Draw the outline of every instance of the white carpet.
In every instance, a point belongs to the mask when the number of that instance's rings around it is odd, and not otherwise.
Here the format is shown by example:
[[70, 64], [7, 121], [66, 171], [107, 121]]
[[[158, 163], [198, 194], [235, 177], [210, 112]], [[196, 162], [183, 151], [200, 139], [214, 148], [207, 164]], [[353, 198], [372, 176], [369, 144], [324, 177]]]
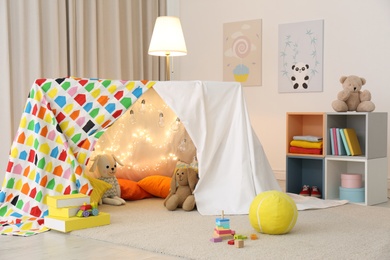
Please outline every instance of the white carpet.
[[[71, 232], [71, 235], [96, 239], [175, 256], [191, 259], [390, 259], [390, 209], [376, 206], [363, 206], [352, 204], [324, 209], [299, 211], [297, 223], [291, 232], [285, 235], [270, 235], [258, 234], [259, 240], [245, 240], [244, 248], [238, 248], [228, 245], [226, 241], [219, 243], [213, 243], [209, 241], [212, 236], [216, 216], [201, 216], [197, 211], [187, 212], [180, 210], [170, 212], [164, 208], [162, 199], [144, 199], [146, 200], [128, 202], [125, 206], [117, 206], [101, 205], [100, 210], [111, 214], [111, 225]], [[249, 236], [255, 232], [250, 225], [247, 214], [246, 215], [229, 216], [232, 229], [238, 234]]]

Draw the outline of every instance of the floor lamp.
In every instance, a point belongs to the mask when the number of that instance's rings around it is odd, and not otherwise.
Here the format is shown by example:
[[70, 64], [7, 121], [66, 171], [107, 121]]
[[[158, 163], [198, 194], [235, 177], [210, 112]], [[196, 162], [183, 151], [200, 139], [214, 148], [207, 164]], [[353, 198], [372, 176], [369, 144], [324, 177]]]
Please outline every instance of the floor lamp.
[[169, 63], [170, 56], [183, 56], [187, 54], [187, 51], [184, 37], [180, 21], [178, 17], [168, 16], [159, 16], [156, 20], [148, 52], [149, 55], [160, 56], [166, 56], [166, 80], [169, 81], [170, 79], [170, 61]]

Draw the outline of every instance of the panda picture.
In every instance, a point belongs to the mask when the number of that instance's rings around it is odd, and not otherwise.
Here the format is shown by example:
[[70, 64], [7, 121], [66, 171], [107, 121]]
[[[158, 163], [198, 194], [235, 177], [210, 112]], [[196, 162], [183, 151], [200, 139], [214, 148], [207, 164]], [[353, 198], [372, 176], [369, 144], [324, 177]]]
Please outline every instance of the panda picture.
[[300, 86], [301, 86], [305, 89], [309, 88], [308, 87], [308, 82], [309, 78], [308, 73], [309, 65], [302, 62], [299, 62], [292, 66], [293, 73], [293, 77], [292, 75], [291, 80], [293, 84], [293, 88], [296, 89]]

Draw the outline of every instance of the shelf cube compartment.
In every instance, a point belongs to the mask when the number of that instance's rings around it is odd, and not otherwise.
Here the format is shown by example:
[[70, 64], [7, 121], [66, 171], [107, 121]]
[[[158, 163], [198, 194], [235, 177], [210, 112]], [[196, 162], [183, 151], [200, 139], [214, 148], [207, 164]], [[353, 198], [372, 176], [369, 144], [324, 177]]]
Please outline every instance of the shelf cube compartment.
[[329, 128], [352, 128], [355, 130], [363, 155], [360, 156], [370, 159], [387, 157], [387, 113], [381, 112], [373, 112], [369, 113], [365, 112], [347, 112], [345, 113], [327, 113], [326, 128], [328, 140], [329, 141], [323, 145], [327, 148], [327, 155], [331, 155], [331, 149]]
[[[340, 199], [340, 191], [339, 187], [343, 187], [343, 174], [350, 172], [357, 174], [361, 174], [360, 180], [364, 185], [365, 180], [365, 176], [364, 174], [366, 165], [364, 160], [356, 161], [352, 161], [336, 160], [327, 159], [325, 167], [326, 171], [326, 189], [327, 199]], [[361, 202], [365, 202], [364, 200]]]
[[288, 155], [311, 156], [323, 157], [326, 153], [324, 152], [325, 146], [323, 144], [323, 150], [321, 155], [306, 154], [295, 154], [289, 152], [290, 144], [294, 136], [306, 136], [304, 135], [317, 136], [322, 137], [325, 145], [326, 141], [326, 137], [324, 131], [324, 126], [325, 114], [322, 112], [288, 112], [286, 118], [287, 131], [286, 136], [286, 152]]
[[286, 177], [286, 190], [287, 192], [299, 194], [303, 186], [302, 185], [317, 186], [322, 195], [322, 198], [324, 198], [324, 161], [322, 158], [296, 157], [289, 156], [286, 163], [288, 175]]

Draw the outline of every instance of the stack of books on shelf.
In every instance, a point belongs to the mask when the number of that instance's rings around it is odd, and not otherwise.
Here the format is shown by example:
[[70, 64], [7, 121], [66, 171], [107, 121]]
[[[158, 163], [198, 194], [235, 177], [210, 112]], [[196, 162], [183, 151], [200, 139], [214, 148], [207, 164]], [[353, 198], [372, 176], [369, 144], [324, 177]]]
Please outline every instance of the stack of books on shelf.
[[342, 155], [353, 156], [362, 155], [361, 147], [360, 146], [355, 130], [352, 128], [331, 128], [329, 129], [330, 133], [331, 151], [332, 155]]
[[86, 195], [82, 194], [69, 194], [71, 195], [47, 196], [47, 202], [49, 214], [44, 217], [44, 225], [48, 228], [63, 232], [70, 232], [70, 231], [106, 225], [110, 224], [110, 214], [102, 212], [98, 212], [97, 216], [92, 215], [88, 217], [85, 217], [81, 214], [77, 214], [80, 210], [81, 206], [90, 204], [90, 197]]
[[305, 135], [301, 136], [293, 136], [293, 140], [290, 142], [289, 153], [310, 154], [318, 155], [322, 154], [323, 142], [322, 137], [308, 135]]

